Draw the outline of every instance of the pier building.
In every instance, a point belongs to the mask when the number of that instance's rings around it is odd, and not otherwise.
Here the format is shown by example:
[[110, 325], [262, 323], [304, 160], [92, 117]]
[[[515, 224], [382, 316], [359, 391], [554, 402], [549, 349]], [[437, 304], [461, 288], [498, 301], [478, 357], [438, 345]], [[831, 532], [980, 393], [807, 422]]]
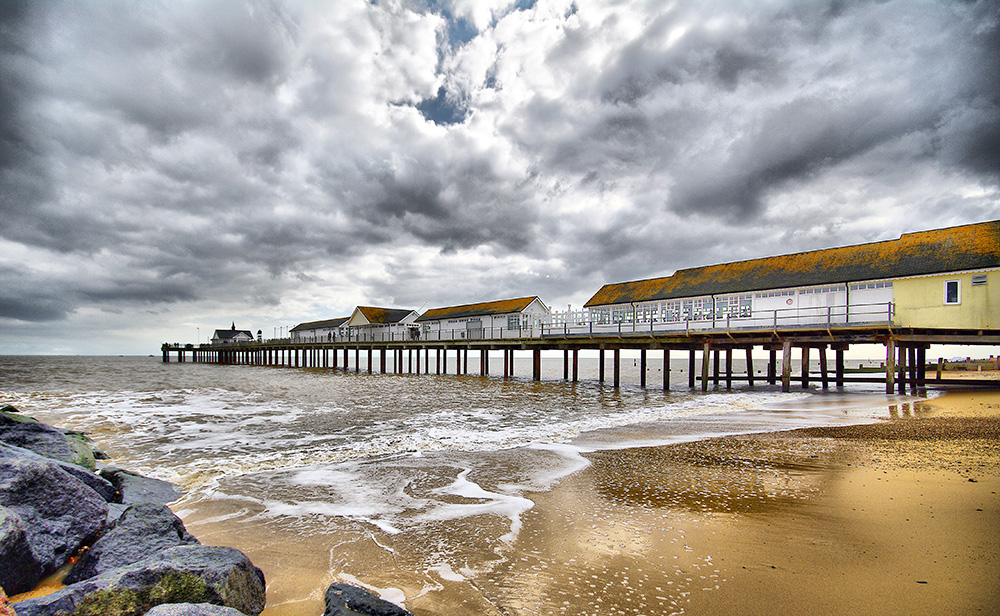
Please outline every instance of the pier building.
[[302, 323], [289, 330], [290, 339], [295, 342], [316, 342], [340, 340], [346, 339], [347, 331], [347, 324], [351, 317], [341, 317], [339, 318]]
[[418, 317], [415, 322], [420, 325], [420, 337], [425, 340], [470, 340], [483, 339], [532, 337], [549, 319], [551, 312], [538, 296], [526, 297], [430, 309]]
[[[481, 375], [488, 374], [490, 353], [503, 352], [503, 377], [513, 376], [514, 352], [531, 352], [534, 380], [541, 377], [541, 351], [561, 351], [564, 379], [577, 380], [579, 351], [598, 351], [600, 381], [605, 382], [605, 352], [612, 353], [613, 385], [619, 386], [621, 350], [638, 351], [641, 385], [645, 387], [649, 352], [662, 358], [663, 389], [669, 388], [671, 351], [688, 355], [688, 387], [731, 387], [733, 381], [779, 383], [784, 391], [791, 390], [793, 354], [799, 354], [800, 373], [794, 378], [804, 387], [883, 379], [887, 392], [950, 382], [942, 377], [940, 359], [935, 377], [928, 377], [926, 352], [931, 345], [1000, 345], [1000, 220], [901, 235], [898, 239], [679, 270], [669, 276], [603, 285], [580, 311], [551, 312], [537, 296], [433, 309], [421, 315], [411, 310], [358, 306], [348, 319], [305, 323], [293, 329], [293, 338], [224, 345], [162, 345], [164, 362], [174, 351], [181, 362], [189, 351], [194, 361], [247, 364], [361, 369], [364, 358], [371, 373], [378, 355], [380, 372], [386, 372], [386, 355], [393, 355], [392, 372], [448, 374], [450, 353], [455, 374], [468, 374], [469, 351], [479, 355]], [[885, 345], [884, 376], [847, 374], [844, 352], [854, 344]], [[765, 376], [756, 376], [754, 351], [767, 353]], [[733, 373], [733, 353], [745, 354], [746, 373]], [[833, 370], [828, 366], [828, 351], [833, 353]]]

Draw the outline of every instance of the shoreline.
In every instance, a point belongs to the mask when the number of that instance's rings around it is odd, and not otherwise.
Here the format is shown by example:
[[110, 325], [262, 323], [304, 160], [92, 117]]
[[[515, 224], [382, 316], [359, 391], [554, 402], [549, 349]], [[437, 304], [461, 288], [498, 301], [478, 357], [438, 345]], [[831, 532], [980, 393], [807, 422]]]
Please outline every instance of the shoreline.
[[[761, 614], [786, 613], [851, 614], [991, 613], [1000, 603], [994, 580], [1000, 578], [1000, 543], [994, 530], [1000, 522], [996, 493], [1000, 490], [1000, 391], [949, 391], [936, 398], [898, 402], [889, 419], [874, 423], [728, 436], [668, 445], [602, 450], [584, 454], [590, 463], [545, 491], [524, 493], [535, 503], [520, 519], [521, 531], [492, 564], [473, 572], [444, 564], [429, 570], [407, 568], [408, 538], [378, 536], [335, 555], [338, 536], [265, 536], [241, 524], [229, 526], [221, 519], [193, 532], [206, 542], [236, 546], [263, 567], [275, 592], [264, 616], [302, 616], [322, 613], [322, 592], [331, 581], [362, 582], [393, 590], [415, 616], [470, 612], [487, 616], [542, 614]], [[481, 515], [447, 527], [441, 542], [461, 542], [462, 533], [481, 533], [497, 520]]]
[[[1000, 523], [1000, 391], [950, 392], [932, 400], [900, 405], [894, 418], [873, 424], [803, 429], [587, 454], [593, 464], [548, 492], [530, 495], [537, 501], [509, 558], [513, 562], [532, 556], [546, 567], [505, 573], [505, 579], [491, 585], [504, 614], [550, 613], [598, 614], [611, 606], [628, 614], [655, 613], [692, 615], [801, 613], [822, 614], [898, 614], [993, 613], [1000, 607], [1000, 538], [995, 530]], [[419, 616], [443, 612], [413, 610]]]

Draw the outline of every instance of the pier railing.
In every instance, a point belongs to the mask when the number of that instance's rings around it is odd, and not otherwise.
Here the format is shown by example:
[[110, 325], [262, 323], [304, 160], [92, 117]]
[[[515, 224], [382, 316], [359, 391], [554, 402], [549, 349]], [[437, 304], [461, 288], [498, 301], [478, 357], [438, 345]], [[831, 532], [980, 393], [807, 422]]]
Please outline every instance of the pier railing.
[[561, 314], [535, 325], [526, 325], [515, 328], [497, 327], [438, 329], [427, 330], [416, 324], [394, 326], [386, 331], [347, 330], [342, 332], [316, 336], [300, 336], [290, 341], [300, 343], [342, 343], [499, 340], [510, 339], [597, 336], [633, 336], [681, 333], [756, 330], [788, 330], [821, 327], [832, 329], [862, 325], [891, 325], [896, 311], [892, 302], [881, 303], [787, 308], [754, 311], [744, 314], [721, 314], [711, 313], [666, 319], [654, 318], [603, 322], [595, 319], [593, 313], [575, 313], [572, 321]]

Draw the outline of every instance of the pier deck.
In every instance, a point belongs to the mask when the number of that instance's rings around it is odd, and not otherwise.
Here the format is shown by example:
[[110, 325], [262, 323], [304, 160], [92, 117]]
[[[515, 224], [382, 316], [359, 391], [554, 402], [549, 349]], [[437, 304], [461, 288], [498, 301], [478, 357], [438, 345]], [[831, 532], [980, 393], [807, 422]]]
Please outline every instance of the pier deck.
[[[599, 381], [605, 382], [605, 352], [612, 353], [612, 383], [617, 388], [620, 383], [620, 354], [622, 350], [639, 351], [641, 387], [646, 387], [647, 351], [662, 351], [662, 389], [668, 389], [671, 351], [688, 353], [688, 386], [706, 391], [710, 385], [731, 387], [733, 380], [755, 385], [753, 350], [758, 348], [768, 352], [766, 375], [758, 380], [774, 385], [780, 381], [783, 391], [790, 391], [794, 379], [807, 388], [811, 382], [841, 387], [848, 382], [884, 382], [887, 393], [935, 385], [1000, 386], [1000, 381], [953, 380], [941, 378], [940, 361], [935, 377], [928, 377], [926, 352], [930, 345], [1000, 345], [1000, 330], [896, 328], [884, 324], [848, 325], [825, 325], [782, 328], [722, 328], [691, 331], [626, 331], [591, 333], [568, 328], [537, 332], [531, 337], [428, 340], [336, 340], [304, 342], [281, 339], [226, 345], [163, 344], [161, 350], [164, 363], [174, 355], [179, 362], [190, 361], [201, 363], [345, 369], [387, 372], [387, 356], [391, 356], [393, 373], [449, 374], [449, 355], [454, 352], [453, 374], [468, 374], [468, 352], [479, 353], [480, 375], [488, 375], [490, 353], [503, 352], [503, 377], [513, 376], [515, 351], [531, 352], [534, 380], [541, 380], [542, 351], [563, 351], [564, 379], [577, 381], [579, 350], [597, 351], [599, 358]], [[844, 353], [854, 344], [884, 345], [886, 350], [884, 371], [872, 376], [849, 375], [845, 367]], [[733, 352], [745, 352], [746, 374], [733, 374]], [[792, 376], [792, 357], [797, 353], [802, 362], [799, 374]], [[819, 372], [810, 370], [812, 358], [818, 358]], [[833, 351], [833, 370], [829, 367], [827, 351]]]

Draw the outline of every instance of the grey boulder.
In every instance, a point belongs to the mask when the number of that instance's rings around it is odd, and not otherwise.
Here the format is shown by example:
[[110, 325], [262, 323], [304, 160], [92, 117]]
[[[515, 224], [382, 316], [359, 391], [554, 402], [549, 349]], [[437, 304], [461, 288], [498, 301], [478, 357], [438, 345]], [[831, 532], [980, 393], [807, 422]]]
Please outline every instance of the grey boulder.
[[91, 470], [95, 470], [95, 458], [89, 440], [83, 434], [75, 432], [65, 433], [60, 430], [14, 412], [17, 410], [9, 406], [0, 411], [0, 441], [32, 451], [42, 456], [78, 465]]
[[111, 466], [107, 466], [100, 471], [100, 476], [109, 481], [120, 494], [120, 503], [141, 503], [145, 502], [163, 504], [167, 504], [179, 498], [182, 494], [181, 490], [176, 486], [168, 482], [143, 476], [136, 473]]
[[33, 555], [28, 539], [26, 526], [20, 516], [4, 506], [0, 506], [0, 587], [12, 594], [18, 594], [30, 590], [43, 575], [44, 567]]
[[114, 502], [118, 497], [117, 490], [111, 483], [94, 472], [78, 465], [60, 460], [45, 457], [28, 449], [6, 443], [0, 442], [0, 458], [25, 457], [34, 457], [45, 460], [55, 464], [93, 489], [107, 502]]
[[[33, 557], [42, 567], [42, 576], [53, 572], [64, 564], [77, 549], [93, 540], [104, 527], [108, 509], [107, 503], [92, 489], [51, 462], [32, 458], [0, 458], [0, 505], [17, 516], [23, 524], [24, 534]], [[0, 561], [0, 572], [12, 568], [6, 561]], [[41, 579], [39, 576], [32, 585]]]
[[325, 608], [324, 616], [412, 616], [411, 613], [395, 604], [382, 599], [369, 591], [361, 588], [341, 583], [333, 583], [328, 588], [325, 594]]
[[68, 586], [50, 595], [18, 602], [16, 608], [19, 616], [51, 616], [61, 611], [71, 614], [91, 615], [141, 616], [157, 605], [168, 603], [206, 603], [230, 607], [248, 616], [256, 616], [263, 610], [265, 602], [265, 585], [263, 573], [243, 554], [234, 548], [186, 545], [165, 550], [151, 557]]
[[168, 548], [199, 543], [197, 539], [187, 532], [182, 522], [167, 506], [153, 503], [138, 503], [130, 506], [107, 529], [81, 558], [66, 577], [64, 583], [68, 585], [96, 576], [113, 569], [140, 561]]

